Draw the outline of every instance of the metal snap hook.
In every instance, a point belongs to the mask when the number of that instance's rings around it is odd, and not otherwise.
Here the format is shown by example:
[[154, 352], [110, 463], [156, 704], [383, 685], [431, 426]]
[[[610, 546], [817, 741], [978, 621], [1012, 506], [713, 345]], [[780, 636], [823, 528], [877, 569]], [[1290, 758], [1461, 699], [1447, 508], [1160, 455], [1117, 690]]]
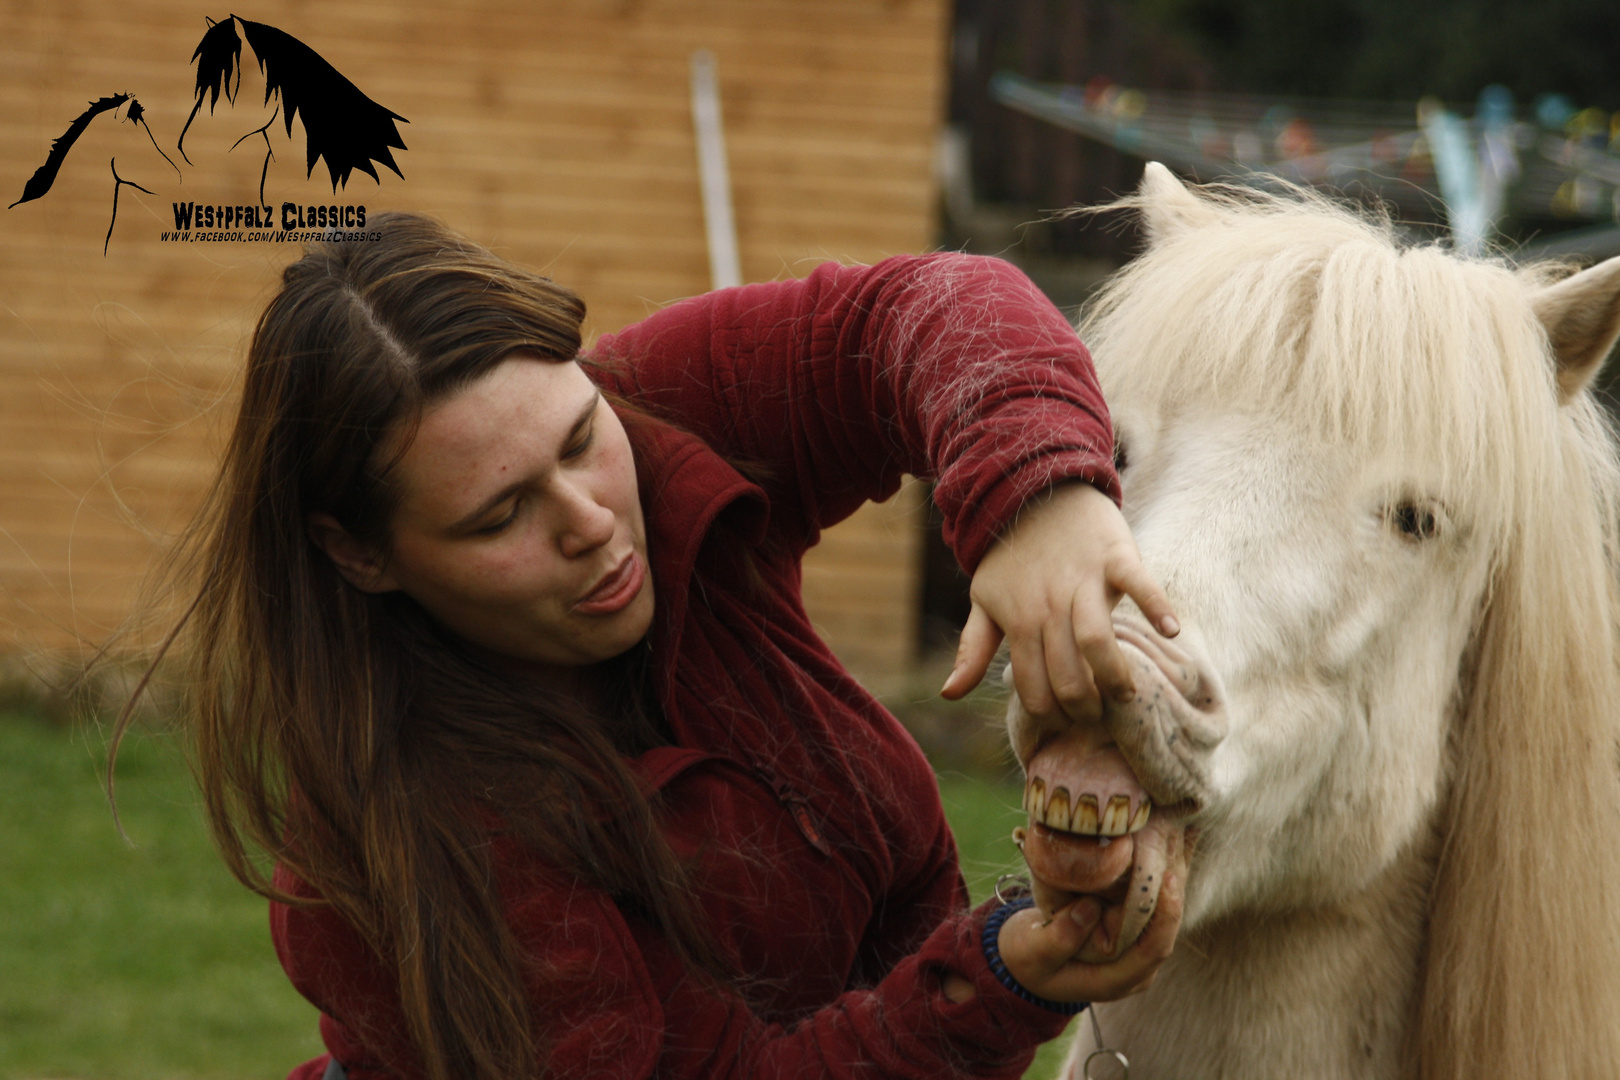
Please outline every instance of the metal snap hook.
[[[1087, 1009], [1093, 1031], [1096, 1048], [1084, 1060], [1081, 1072], [1083, 1080], [1129, 1080], [1130, 1068], [1128, 1059], [1122, 1052], [1107, 1048], [1101, 1033], [1094, 1005]], [[1098, 1062], [1105, 1063], [1111, 1060], [1117, 1064], [1117, 1069], [1099, 1066]], [[1099, 1074], [1093, 1072], [1094, 1067], [1104, 1067], [1106, 1072]]]
[[[1124, 1054], [1116, 1050], [1104, 1048], [1092, 1051], [1085, 1059], [1082, 1071], [1083, 1080], [1128, 1080], [1130, 1073], [1129, 1061]], [[1103, 1063], [1110, 1061], [1117, 1063], [1117, 1068], [1110, 1068], [1104, 1065], [1106, 1072], [1093, 1072], [1094, 1065], [1100, 1058]]]
[[1002, 874], [997, 880], [994, 889], [994, 894], [999, 902], [1003, 904], [1010, 903], [1031, 892], [1031, 884], [1028, 878], [1024, 875], [1014, 873]]

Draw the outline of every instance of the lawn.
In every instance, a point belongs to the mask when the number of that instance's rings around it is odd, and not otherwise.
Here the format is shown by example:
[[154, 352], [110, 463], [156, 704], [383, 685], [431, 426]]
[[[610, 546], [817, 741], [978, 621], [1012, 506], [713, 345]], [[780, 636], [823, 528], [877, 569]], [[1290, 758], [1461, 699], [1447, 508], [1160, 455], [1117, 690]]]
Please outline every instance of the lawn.
[[105, 755], [100, 739], [25, 720], [0, 718], [0, 953], [0, 1079], [74, 1077], [92, 1080], [283, 1077], [290, 1066], [320, 1052], [315, 1011], [287, 984], [270, 946], [265, 904], [228, 876], [205, 837], [192, 782], [174, 747], [164, 738], [131, 737], [119, 762], [119, 803], [132, 848], [116, 835], [97, 775]]
[[[989, 896], [999, 875], [1024, 870], [1022, 858], [1011, 840], [1012, 830], [1026, 820], [1020, 807], [1021, 787], [1009, 782], [994, 783], [960, 773], [942, 772], [939, 776], [942, 801], [957, 838], [962, 869], [975, 903]], [[1061, 1038], [1042, 1046], [1023, 1080], [1045, 1080], [1056, 1075], [1064, 1060], [1067, 1038]]]
[[[75, 1078], [82, 1080], [279, 1080], [292, 1065], [320, 1052], [314, 1012], [288, 985], [270, 947], [264, 902], [237, 885], [221, 867], [204, 834], [193, 785], [173, 745], [162, 737], [132, 736], [119, 761], [119, 803], [133, 848], [116, 836], [98, 779], [104, 751], [100, 738], [17, 717], [0, 717], [0, 931], [0, 1080]], [[1020, 818], [1017, 788], [947, 772], [940, 783], [974, 898], [986, 897], [998, 875], [1015, 867], [1018, 856], [1008, 837]], [[1049, 1047], [1028, 1076], [1048, 1077], [1062, 1057]]]

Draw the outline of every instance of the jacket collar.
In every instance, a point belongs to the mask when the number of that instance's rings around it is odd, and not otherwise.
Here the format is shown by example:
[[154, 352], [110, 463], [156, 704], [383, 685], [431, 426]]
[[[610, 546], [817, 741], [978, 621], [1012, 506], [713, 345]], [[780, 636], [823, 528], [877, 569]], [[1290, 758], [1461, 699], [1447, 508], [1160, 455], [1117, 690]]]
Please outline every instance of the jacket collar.
[[757, 548], [765, 539], [769, 516], [769, 501], [763, 489], [743, 476], [701, 438], [655, 417], [620, 411], [619, 415], [629, 439], [637, 470], [637, 481], [647, 532], [648, 556], [657, 603], [651, 635], [656, 655], [676, 656], [688, 610], [693, 575], [701, 547], [723, 514], [727, 525]]

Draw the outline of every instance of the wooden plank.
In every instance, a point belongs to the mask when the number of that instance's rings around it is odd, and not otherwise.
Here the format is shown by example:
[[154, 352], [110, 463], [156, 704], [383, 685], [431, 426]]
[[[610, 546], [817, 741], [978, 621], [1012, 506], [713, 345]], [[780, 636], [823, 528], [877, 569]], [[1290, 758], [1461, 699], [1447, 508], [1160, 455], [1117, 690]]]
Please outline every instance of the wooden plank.
[[[947, 6], [943, 0], [493, 0], [437, 11], [388, 0], [340, 0], [315, 8], [274, 0], [251, 14], [305, 39], [375, 99], [409, 117], [399, 177], [358, 177], [334, 194], [321, 167], [303, 176], [301, 121], [291, 142], [277, 123], [266, 199], [423, 209], [578, 289], [590, 307], [589, 338], [705, 288], [707, 275], [686, 84], [689, 51], [701, 46], [717, 52], [745, 274], [751, 281], [807, 271], [827, 256], [867, 259], [928, 246], [932, 235], [931, 143], [940, 108]], [[100, 118], [80, 140], [50, 195], [0, 216], [0, 637], [0, 648], [77, 648], [88, 631], [118, 624], [160, 534], [183, 521], [211, 478], [254, 316], [296, 246], [161, 244], [175, 198], [231, 205], [258, 201], [263, 144], [230, 145], [263, 120], [262, 77], [248, 55], [238, 104], [200, 113], [185, 142], [195, 164], [180, 183], [135, 127]], [[0, 40], [0, 188], [11, 200], [86, 100], [132, 89], [169, 154], [193, 99], [189, 56], [205, 25], [195, 12], [148, 0], [13, 5]], [[871, 507], [829, 532], [806, 563], [806, 601], [842, 656], [870, 673], [903, 662], [910, 646], [905, 582], [914, 574], [911, 511]], [[101, 255], [113, 188], [108, 159], [159, 195], [123, 188], [109, 255]]]

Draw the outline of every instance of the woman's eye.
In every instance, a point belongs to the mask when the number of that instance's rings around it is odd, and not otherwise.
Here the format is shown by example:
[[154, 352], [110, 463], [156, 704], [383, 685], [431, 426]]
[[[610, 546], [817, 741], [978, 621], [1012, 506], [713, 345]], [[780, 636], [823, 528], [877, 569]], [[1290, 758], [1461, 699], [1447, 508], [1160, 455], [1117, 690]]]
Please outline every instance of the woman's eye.
[[566, 448], [561, 456], [566, 460], [571, 460], [582, 456], [592, 445], [594, 437], [594, 425], [586, 430], [580, 439], [570, 446]]
[[503, 531], [515, 521], [521, 501], [517, 500], [512, 505], [510, 512], [500, 521], [475, 529], [475, 535], [486, 536], [495, 535]]

